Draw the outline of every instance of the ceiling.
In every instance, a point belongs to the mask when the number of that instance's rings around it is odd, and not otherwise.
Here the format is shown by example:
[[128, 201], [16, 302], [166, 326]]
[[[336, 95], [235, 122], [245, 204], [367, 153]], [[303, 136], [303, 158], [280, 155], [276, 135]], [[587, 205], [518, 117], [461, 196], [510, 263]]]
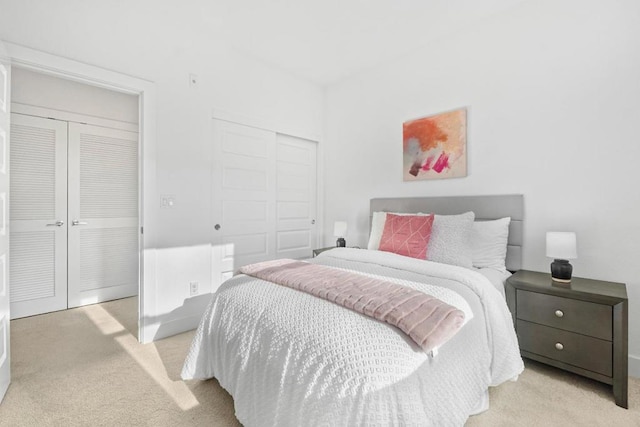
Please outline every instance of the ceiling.
[[78, 56], [100, 64], [120, 53], [112, 47], [125, 45], [143, 55], [154, 48], [169, 50], [171, 45], [189, 46], [194, 39], [206, 46], [218, 45], [228, 47], [319, 85], [328, 86], [384, 62], [401, 58], [444, 37], [463, 31], [479, 22], [516, 6], [526, 0], [134, 0], [32, 0], [26, 1], [0, 0], [0, 37], [63, 56]]
[[201, 17], [208, 28], [212, 29], [234, 47], [250, 55], [322, 86], [332, 84], [382, 62], [395, 58], [399, 58], [441, 37], [460, 31], [478, 21], [511, 8], [524, 0], [243, 0], [217, 0], [201, 2]]

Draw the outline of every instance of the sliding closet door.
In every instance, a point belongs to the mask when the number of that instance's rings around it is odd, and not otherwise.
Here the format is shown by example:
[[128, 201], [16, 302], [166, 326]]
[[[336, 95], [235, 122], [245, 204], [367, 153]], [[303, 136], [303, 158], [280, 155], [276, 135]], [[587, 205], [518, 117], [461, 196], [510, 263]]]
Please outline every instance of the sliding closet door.
[[214, 291], [242, 265], [283, 257], [294, 258], [309, 258], [317, 240], [316, 212], [317, 190], [317, 144], [311, 141], [280, 134], [271, 131], [221, 120], [213, 119], [212, 210], [214, 228], [212, 238], [212, 287]]
[[246, 264], [275, 258], [275, 209], [276, 187], [275, 154], [276, 136], [274, 132], [215, 119], [213, 119], [213, 161], [212, 210], [214, 222], [212, 256], [212, 285], [214, 290], [239, 267]]
[[139, 275], [138, 192], [138, 137], [137, 133], [75, 123], [69, 123], [69, 208], [68, 212], [69, 234], [68, 263], [69, 267], [68, 308], [137, 295]]
[[277, 258], [308, 258], [315, 247], [317, 239], [316, 214], [316, 153], [317, 143], [287, 135], [277, 134], [276, 158], [277, 180], [277, 218], [276, 253]]
[[10, 242], [11, 251], [10, 264], [10, 287], [11, 315], [13, 319], [67, 308], [67, 267], [66, 262], [67, 240], [67, 123], [56, 120], [13, 114], [11, 118], [11, 138], [10, 225], [11, 229]]

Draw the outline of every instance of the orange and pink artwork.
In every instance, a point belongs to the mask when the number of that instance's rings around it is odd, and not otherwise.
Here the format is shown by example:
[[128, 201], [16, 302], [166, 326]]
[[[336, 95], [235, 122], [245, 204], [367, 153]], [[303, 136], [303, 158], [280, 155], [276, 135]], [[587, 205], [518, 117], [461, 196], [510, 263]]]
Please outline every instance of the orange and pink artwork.
[[465, 177], [467, 174], [466, 149], [466, 108], [456, 110], [414, 120], [403, 123], [403, 169], [404, 181]]

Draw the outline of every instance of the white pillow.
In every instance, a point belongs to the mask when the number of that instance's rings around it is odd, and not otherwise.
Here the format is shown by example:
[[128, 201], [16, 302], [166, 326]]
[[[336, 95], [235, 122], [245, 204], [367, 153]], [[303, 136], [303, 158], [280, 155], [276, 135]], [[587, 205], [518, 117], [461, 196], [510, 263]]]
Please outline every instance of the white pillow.
[[474, 222], [471, 242], [473, 266], [479, 268], [492, 268], [504, 272], [506, 271], [505, 261], [506, 257], [509, 231], [510, 217], [506, 217], [500, 219], [488, 221], [478, 221]]
[[[370, 236], [367, 249], [370, 250], [378, 250], [385, 225], [387, 212], [373, 212], [372, 219]], [[404, 216], [409, 215], [414, 215], [427, 216], [430, 214], [416, 213], [402, 213], [388, 212], [396, 215], [400, 215]]]
[[386, 219], [386, 212], [373, 212], [370, 236], [368, 244], [368, 250], [378, 250], [380, 242], [383, 232]]
[[475, 216], [474, 212], [468, 212], [460, 215], [435, 215], [435, 217], [427, 250], [427, 260], [470, 268], [472, 267], [472, 263], [471, 238]]

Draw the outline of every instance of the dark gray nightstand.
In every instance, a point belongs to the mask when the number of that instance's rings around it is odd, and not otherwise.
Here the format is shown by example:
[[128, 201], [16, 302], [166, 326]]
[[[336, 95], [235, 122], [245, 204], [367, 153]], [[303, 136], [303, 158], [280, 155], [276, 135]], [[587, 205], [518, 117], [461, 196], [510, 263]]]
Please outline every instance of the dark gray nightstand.
[[315, 249], [312, 251], [312, 257], [315, 257], [321, 253], [325, 251], [330, 250], [336, 248], [336, 246], [330, 246], [332, 247], [328, 247]]
[[570, 286], [552, 282], [550, 274], [521, 270], [512, 275], [507, 281], [506, 290], [507, 302], [513, 317], [522, 356], [612, 385], [616, 404], [624, 408], [628, 408], [627, 396], [628, 378], [628, 302], [625, 284], [573, 277]]

